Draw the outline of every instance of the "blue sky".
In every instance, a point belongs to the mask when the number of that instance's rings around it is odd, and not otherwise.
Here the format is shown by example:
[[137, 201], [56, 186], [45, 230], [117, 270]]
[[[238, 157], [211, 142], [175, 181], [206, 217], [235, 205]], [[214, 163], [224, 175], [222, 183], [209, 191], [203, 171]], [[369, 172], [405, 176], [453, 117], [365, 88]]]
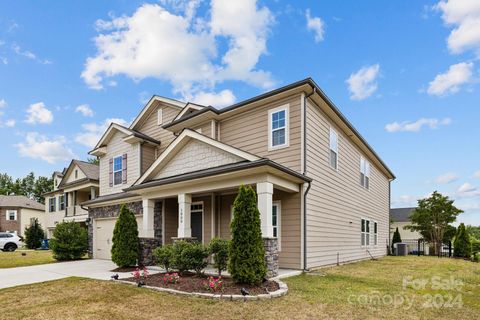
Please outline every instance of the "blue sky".
[[392, 203], [395, 207], [415, 204], [415, 200], [437, 190], [452, 197], [465, 212], [458, 220], [480, 225], [480, 187], [479, 109], [480, 5], [478, 1], [459, 0], [439, 1], [256, 1], [229, 2], [228, 6], [219, 1], [163, 1], [1, 1], [0, 6], [0, 145], [3, 155], [0, 159], [0, 171], [19, 177], [31, 171], [44, 176], [65, 166], [71, 157], [85, 159], [90, 148], [110, 120], [129, 123], [152, 94], [206, 103], [221, 107], [310, 76], [315, 80], [371, 144], [398, 177], [392, 185]]

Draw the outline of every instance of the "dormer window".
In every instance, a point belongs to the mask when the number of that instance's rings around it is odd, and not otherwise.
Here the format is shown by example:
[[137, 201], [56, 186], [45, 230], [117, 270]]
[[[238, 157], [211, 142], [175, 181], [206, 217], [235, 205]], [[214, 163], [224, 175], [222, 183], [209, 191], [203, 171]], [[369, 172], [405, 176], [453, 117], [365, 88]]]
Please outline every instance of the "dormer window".
[[163, 110], [161, 107], [159, 110], [158, 108], [157, 115], [157, 123], [158, 125], [162, 125], [163, 123]]

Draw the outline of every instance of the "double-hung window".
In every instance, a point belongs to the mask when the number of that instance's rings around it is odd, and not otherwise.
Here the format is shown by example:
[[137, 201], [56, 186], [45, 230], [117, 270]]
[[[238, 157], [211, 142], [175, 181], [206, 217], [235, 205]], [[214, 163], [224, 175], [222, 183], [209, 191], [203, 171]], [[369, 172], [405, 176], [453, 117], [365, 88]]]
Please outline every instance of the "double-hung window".
[[6, 220], [11, 221], [16, 221], [17, 219], [17, 211], [15, 210], [8, 210], [6, 216]]
[[331, 128], [330, 131], [329, 139], [330, 153], [330, 165], [333, 169], [337, 170], [338, 168], [338, 135], [336, 131]]
[[378, 227], [377, 222], [373, 222], [373, 229], [374, 241], [374, 245], [377, 245], [378, 243]]
[[289, 142], [288, 131], [288, 105], [287, 105], [269, 111], [269, 149], [274, 149], [288, 146]]
[[361, 186], [367, 189], [369, 189], [370, 173], [370, 164], [365, 158], [361, 157], [360, 160], [360, 182]]
[[122, 169], [123, 171], [122, 164], [122, 156], [118, 156], [113, 159], [113, 184], [116, 185], [122, 184]]
[[65, 195], [60, 195], [59, 198], [59, 210], [64, 210], [65, 208]]
[[55, 212], [56, 210], [56, 197], [51, 197], [53, 198], [49, 198], [49, 212]]
[[361, 219], [361, 245], [364, 246], [369, 246], [370, 244], [370, 221], [366, 219]]

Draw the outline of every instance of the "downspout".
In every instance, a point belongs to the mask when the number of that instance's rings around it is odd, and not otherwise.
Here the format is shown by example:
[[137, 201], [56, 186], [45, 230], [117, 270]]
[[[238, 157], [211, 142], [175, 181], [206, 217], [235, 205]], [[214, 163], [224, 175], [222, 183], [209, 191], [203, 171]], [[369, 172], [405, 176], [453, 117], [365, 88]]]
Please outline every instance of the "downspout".
[[[309, 180], [307, 188], [304, 193], [303, 198], [303, 204], [304, 202], [303, 211], [303, 255], [303, 267], [304, 271], [308, 271], [307, 264], [307, 195], [311, 187], [311, 183]], [[304, 97], [304, 103], [303, 108], [304, 106], [303, 114], [304, 112], [303, 123], [303, 132], [304, 130], [303, 139], [303, 143], [304, 147], [303, 154], [303, 175], [306, 175], [307, 171], [307, 101], [309, 97], [316, 93], [316, 87], [312, 86], [313, 91], [309, 94]]]

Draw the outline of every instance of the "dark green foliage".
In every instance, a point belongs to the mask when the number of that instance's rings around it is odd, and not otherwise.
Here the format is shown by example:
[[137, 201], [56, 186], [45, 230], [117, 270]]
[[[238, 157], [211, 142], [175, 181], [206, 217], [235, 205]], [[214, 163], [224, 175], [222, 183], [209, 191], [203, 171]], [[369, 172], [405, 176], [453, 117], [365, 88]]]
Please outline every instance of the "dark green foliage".
[[444, 196], [436, 191], [435, 190], [429, 198], [418, 200], [418, 206], [412, 213], [410, 217], [412, 224], [405, 228], [413, 231], [417, 231], [421, 233], [425, 240], [433, 242], [436, 255], [441, 251], [442, 243], [446, 232], [450, 224], [456, 221], [456, 217], [464, 211], [457, 208], [453, 205], [454, 201], [450, 200], [448, 196]]
[[477, 226], [467, 225], [466, 228], [467, 231], [470, 236], [480, 241], [480, 226]]
[[45, 239], [45, 234], [37, 218], [35, 218], [33, 222], [29, 226], [25, 228], [25, 244], [28, 249], [36, 249], [42, 246], [42, 240]]
[[45, 203], [44, 193], [53, 190], [53, 178], [41, 177], [35, 178], [33, 171], [24, 178], [19, 178], [14, 181], [10, 175], [6, 174], [0, 174], [0, 195], [23, 195], [35, 200], [43, 204]]
[[480, 240], [474, 239], [471, 242], [472, 248], [472, 252], [473, 254], [478, 253], [480, 252]]
[[51, 249], [52, 249], [54, 258], [59, 261], [74, 260], [80, 259], [87, 253], [88, 247], [88, 235], [87, 230], [78, 223], [71, 221], [73, 222], [62, 222], [56, 225], [53, 236], [49, 243]]
[[174, 248], [172, 244], [168, 244], [163, 246], [162, 246], [155, 249], [153, 253], [157, 265], [166, 270], [167, 274], [169, 271], [171, 266], [173, 265], [174, 261]]
[[195, 270], [199, 274], [207, 265], [206, 259], [208, 256], [208, 251], [202, 244], [189, 242], [190, 241], [181, 240], [175, 242], [173, 246], [173, 267], [179, 271], [180, 273], [184, 273], [189, 270]]
[[229, 260], [228, 269], [233, 279], [239, 283], [247, 283], [251, 284], [260, 283], [266, 275], [265, 253], [261, 233], [260, 213], [257, 207], [257, 198], [256, 193], [251, 186], [241, 186], [234, 203], [234, 216], [230, 227], [232, 236], [229, 251]]
[[87, 160], [87, 162], [92, 164], [99, 165], [100, 163], [100, 161], [98, 157], [88, 157]]
[[443, 243], [447, 244], [448, 243], [451, 241], [452, 241], [456, 234], [457, 230], [454, 226], [450, 225], [447, 225], [444, 234], [443, 239]]
[[124, 205], [121, 206], [119, 217], [116, 222], [113, 234], [111, 254], [112, 254], [112, 261], [120, 267], [136, 266], [139, 254], [139, 250], [138, 227], [134, 213]]
[[461, 223], [458, 228], [454, 243], [454, 256], [457, 257], [470, 258], [472, 249], [471, 247], [470, 238], [467, 232], [466, 233], [465, 224]]
[[222, 271], [227, 269], [228, 257], [229, 241], [223, 239], [217, 238], [213, 238], [209, 245], [209, 251], [213, 256], [214, 263], [214, 267], [218, 270], [218, 274], [220, 277]]
[[400, 233], [398, 227], [397, 227], [393, 235], [391, 249], [392, 254], [395, 254], [394, 245], [396, 243], [398, 243], [402, 242]]

